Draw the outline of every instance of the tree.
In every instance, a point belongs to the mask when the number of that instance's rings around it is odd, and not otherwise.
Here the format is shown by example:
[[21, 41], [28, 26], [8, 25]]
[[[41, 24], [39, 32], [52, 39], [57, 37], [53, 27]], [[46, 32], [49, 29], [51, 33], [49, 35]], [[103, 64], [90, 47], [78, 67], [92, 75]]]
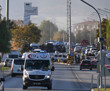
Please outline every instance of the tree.
[[[58, 41], [64, 41], [62, 40], [66, 41], [67, 35], [67, 34], [64, 30], [60, 30], [62, 31], [55, 32], [52, 39]], [[75, 38], [73, 33], [71, 31], [71, 42], [74, 42]], [[64, 39], [63, 40], [63, 38], [64, 38]]]
[[[107, 19], [103, 19], [101, 24], [102, 26], [102, 30], [101, 28], [102, 34], [101, 36], [104, 37], [105, 41], [106, 42], [102, 43], [106, 45], [107, 40], [106, 35], [107, 28], [108, 20]], [[96, 37], [97, 39], [99, 36], [99, 29], [100, 29], [98, 24], [98, 27]]]
[[61, 41], [61, 36], [60, 32], [55, 32], [52, 39], [57, 41]]
[[8, 53], [10, 50], [10, 45], [11, 35], [10, 30], [8, 30], [7, 26], [7, 22], [5, 18], [2, 20], [1, 19], [0, 26], [0, 52], [3, 53]]
[[109, 18], [107, 25], [106, 37], [106, 41], [109, 52], [110, 50], [110, 20]]
[[76, 35], [76, 42], [79, 43], [81, 42], [82, 36], [82, 31], [81, 33], [80, 29]]
[[40, 32], [41, 33], [40, 29], [39, 29], [33, 24], [31, 24], [27, 26], [14, 26], [12, 30], [11, 28], [12, 36], [12, 40], [13, 40], [15, 45], [14, 46], [20, 47], [22, 52], [27, 51], [26, 44], [28, 48], [28, 45], [31, 43], [38, 43], [40, 40], [41, 36]]
[[92, 29], [93, 30], [89, 30], [85, 28], [84, 30], [78, 30], [78, 33], [76, 35], [76, 43], [81, 43], [82, 40], [88, 40], [90, 43], [90, 37], [91, 39], [91, 44], [94, 44], [96, 36], [96, 30]]
[[42, 44], [48, 40], [50, 40], [51, 37], [51, 40], [55, 32], [59, 31], [58, 30], [57, 26], [48, 20], [46, 20], [42, 21], [42, 22], [39, 27], [39, 28], [41, 31], [42, 39], [41, 37], [40, 43]]

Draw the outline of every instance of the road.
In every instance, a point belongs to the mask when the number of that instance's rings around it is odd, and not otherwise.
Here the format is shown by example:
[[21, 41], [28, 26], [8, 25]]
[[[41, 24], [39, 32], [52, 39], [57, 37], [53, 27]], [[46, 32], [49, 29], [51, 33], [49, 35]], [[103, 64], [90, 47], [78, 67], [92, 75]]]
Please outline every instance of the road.
[[[84, 70], [80, 71], [79, 69], [79, 65], [68, 65], [55, 63], [55, 71], [53, 73], [53, 83], [52, 81], [53, 87], [51, 88], [54, 88], [50, 91], [90, 91], [91, 85], [91, 78], [93, 73], [94, 75], [94, 82], [93, 86], [97, 87], [95, 86], [97, 86], [96, 81], [97, 83], [97, 75], [96, 70], [91, 71], [89, 70]], [[16, 76], [18, 77], [12, 77], [14, 78], [8, 77], [5, 83], [5, 91], [23, 91], [22, 88], [22, 77], [20, 76]], [[36, 91], [34, 90], [42, 91], [40, 90], [45, 91], [49, 91], [45, 89], [48, 89], [44, 87], [30, 87], [26, 90], [24, 91], [34, 91], [32, 90]]]

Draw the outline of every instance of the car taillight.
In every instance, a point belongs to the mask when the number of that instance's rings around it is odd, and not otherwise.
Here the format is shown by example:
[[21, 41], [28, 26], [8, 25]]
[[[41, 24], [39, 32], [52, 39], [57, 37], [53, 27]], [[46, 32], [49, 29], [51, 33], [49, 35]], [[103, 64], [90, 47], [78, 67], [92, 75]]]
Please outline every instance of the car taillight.
[[110, 66], [105, 66], [108, 68], [110, 68]]
[[84, 65], [82, 62], [80, 65]]
[[91, 63], [88, 65], [92, 65], [92, 63]]

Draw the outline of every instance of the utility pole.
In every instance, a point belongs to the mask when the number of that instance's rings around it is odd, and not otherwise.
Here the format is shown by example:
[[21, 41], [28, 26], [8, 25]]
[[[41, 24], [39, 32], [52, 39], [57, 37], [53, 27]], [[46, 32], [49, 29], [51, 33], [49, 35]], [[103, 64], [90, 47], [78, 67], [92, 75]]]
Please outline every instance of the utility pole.
[[67, 31], [66, 40], [68, 43], [68, 37], [69, 33], [68, 35], [69, 31], [69, 0], [67, 0]]
[[49, 24], [50, 36], [50, 42], [51, 40], [51, 23]]
[[71, 0], [70, 0], [69, 4], [69, 8], [70, 12], [68, 13], [70, 13], [69, 18], [70, 19], [69, 22], [69, 55], [71, 52]]
[[92, 30], [91, 28], [90, 30], [90, 45], [92, 45], [92, 37], [91, 39], [92, 36], [92, 32], [91, 34]]
[[63, 43], [65, 41], [64, 38], [64, 29], [63, 32]]
[[0, 22], [1, 20], [1, 12], [2, 8], [0, 4]]
[[[67, 34], [69, 31], [69, 55], [71, 52], [71, 0], [67, 0]], [[68, 38], [68, 37], [67, 36], [67, 38]]]
[[9, 20], [9, 0], [6, 0], [6, 18], [8, 22]]

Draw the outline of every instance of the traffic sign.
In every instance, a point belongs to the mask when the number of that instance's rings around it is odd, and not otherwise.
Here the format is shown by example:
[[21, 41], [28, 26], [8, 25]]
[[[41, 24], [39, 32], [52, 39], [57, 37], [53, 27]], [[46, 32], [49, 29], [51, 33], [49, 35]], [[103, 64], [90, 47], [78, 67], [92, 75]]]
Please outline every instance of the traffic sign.
[[110, 53], [107, 53], [106, 56], [108, 58], [110, 58]]
[[71, 51], [70, 56], [73, 56], [75, 54], [72, 52]]

